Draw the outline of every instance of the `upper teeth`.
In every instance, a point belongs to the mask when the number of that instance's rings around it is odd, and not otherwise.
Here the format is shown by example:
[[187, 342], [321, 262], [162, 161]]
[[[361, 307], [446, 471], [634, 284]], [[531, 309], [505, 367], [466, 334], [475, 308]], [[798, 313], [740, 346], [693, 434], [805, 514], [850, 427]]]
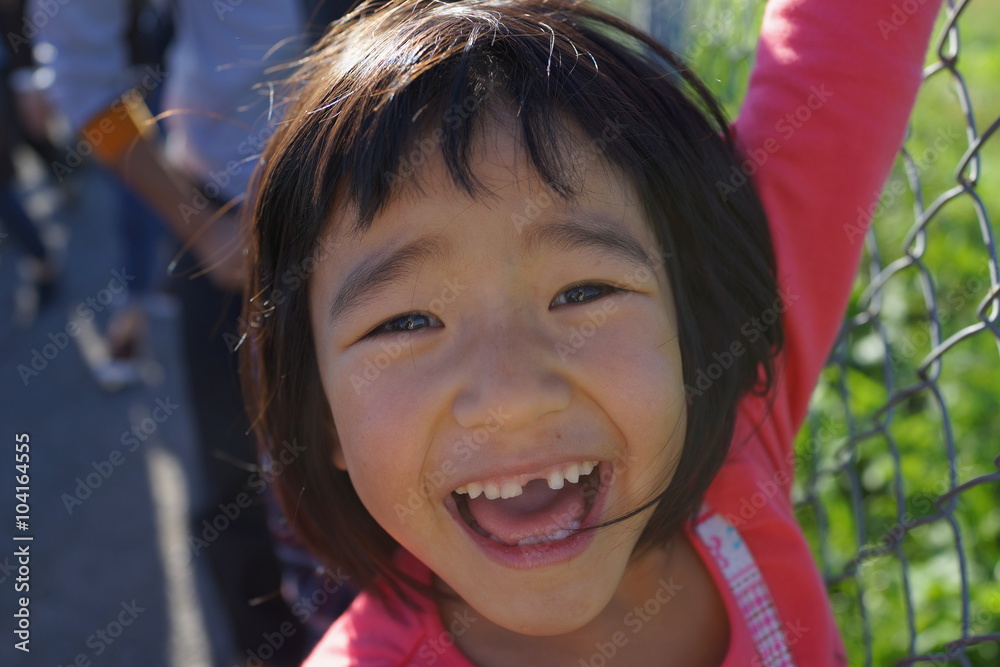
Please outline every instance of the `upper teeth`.
[[499, 498], [507, 499], [521, 495], [524, 487], [527, 483], [536, 479], [546, 479], [549, 488], [555, 490], [563, 488], [566, 479], [572, 483], [578, 483], [580, 477], [590, 474], [599, 462], [594, 460], [558, 465], [540, 474], [528, 474], [500, 480], [473, 482], [458, 488], [455, 492], [461, 494], [466, 494], [473, 499], [484, 493], [486, 498], [492, 500]]

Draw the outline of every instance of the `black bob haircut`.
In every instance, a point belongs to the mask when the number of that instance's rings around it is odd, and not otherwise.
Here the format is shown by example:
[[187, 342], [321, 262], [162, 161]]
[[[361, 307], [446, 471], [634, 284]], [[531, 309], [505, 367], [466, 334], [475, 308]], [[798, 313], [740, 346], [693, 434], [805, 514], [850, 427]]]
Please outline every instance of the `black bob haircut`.
[[[290, 76], [290, 103], [256, 173], [246, 320], [251, 325], [241, 351], [248, 410], [264, 454], [276, 457], [284, 442], [296, 442], [305, 449], [276, 479], [274, 489], [291, 527], [326, 566], [341, 566], [358, 586], [369, 589], [381, 574], [401, 592], [391, 558], [397, 545], [369, 514], [354, 491], [347, 473], [334, 468], [331, 455], [336, 429], [320, 379], [309, 322], [308, 287], [289, 290], [278, 278], [309, 263], [338, 208], [349, 205], [357, 214], [356, 231], [367, 229], [381, 209], [409, 183], [407, 156], [432, 137], [457, 188], [481, 197], [483, 188], [469, 168], [474, 137], [501, 108], [510, 109], [530, 163], [554, 194], [568, 201], [576, 194], [562, 147], [572, 125], [601, 146], [601, 158], [627, 178], [641, 200], [644, 216], [662, 247], [676, 307], [685, 386], [694, 386], [697, 371], [741, 337], [741, 326], [771, 306], [777, 296], [774, 254], [763, 208], [751, 185], [721, 190], [739, 161], [724, 113], [705, 87], [672, 52], [630, 25], [578, 0], [394, 0], [362, 4], [335, 23]], [[724, 461], [733, 437], [737, 400], [747, 392], [767, 393], [775, 381], [774, 359], [783, 345], [782, 327], [769, 327], [707, 390], [687, 395], [687, 430], [674, 477], [661, 494], [626, 517], [657, 503], [636, 549], [664, 543], [698, 510], [706, 489]]]

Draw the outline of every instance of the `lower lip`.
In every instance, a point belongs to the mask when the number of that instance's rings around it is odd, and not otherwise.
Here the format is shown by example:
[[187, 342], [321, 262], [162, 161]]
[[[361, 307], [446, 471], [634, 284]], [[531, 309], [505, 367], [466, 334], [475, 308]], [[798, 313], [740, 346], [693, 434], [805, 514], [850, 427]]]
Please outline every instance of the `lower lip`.
[[[564, 563], [581, 554], [589, 545], [595, 534], [595, 530], [581, 530], [564, 539], [541, 544], [518, 546], [507, 546], [481, 535], [471, 528], [460, 515], [454, 498], [449, 494], [445, 499], [445, 504], [452, 517], [487, 557], [501, 565], [513, 569], [527, 570], [547, 567]], [[582, 521], [582, 529], [598, 524], [603, 513], [608, 493], [608, 482], [599, 467], [598, 472], [600, 482], [597, 495], [592, 505]]]

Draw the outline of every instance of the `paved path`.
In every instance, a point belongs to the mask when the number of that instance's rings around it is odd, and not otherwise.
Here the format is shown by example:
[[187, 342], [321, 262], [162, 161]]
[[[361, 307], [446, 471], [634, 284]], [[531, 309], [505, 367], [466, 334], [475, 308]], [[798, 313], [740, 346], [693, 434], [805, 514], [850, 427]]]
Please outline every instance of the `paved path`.
[[[92, 168], [73, 175], [80, 193], [72, 209], [55, 216], [67, 232], [67, 251], [57, 302], [44, 311], [30, 327], [18, 327], [11, 321], [19, 253], [8, 238], [0, 241], [0, 527], [0, 665], [185, 666], [234, 664], [226, 653], [229, 640], [205, 563], [191, 558], [186, 542], [187, 514], [200, 503], [200, 472], [194, 467], [196, 447], [192, 430], [193, 410], [183, 388], [185, 381], [180, 361], [176, 317], [166, 313], [151, 322], [150, 353], [164, 371], [149, 384], [109, 394], [94, 384], [75, 342], [66, 336], [68, 315], [100, 296], [119, 269], [113, 192], [104, 176]], [[15, 433], [30, 434], [30, 524], [27, 532], [15, 531], [14, 467]], [[15, 649], [15, 612], [18, 596], [30, 595], [30, 654]], [[16, 547], [30, 544], [30, 592], [16, 593]], [[37, 374], [23, 380], [18, 365], [30, 368], [35, 349]], [[14, 542], [14, 533], [33, 536], [32, 542]], [[130, 437], [134, 426], [146, 440]], [[35, 203], [45, 204], [45, 193], [37, 194]], [[103, 326], [104, 311], [94, 321]]]

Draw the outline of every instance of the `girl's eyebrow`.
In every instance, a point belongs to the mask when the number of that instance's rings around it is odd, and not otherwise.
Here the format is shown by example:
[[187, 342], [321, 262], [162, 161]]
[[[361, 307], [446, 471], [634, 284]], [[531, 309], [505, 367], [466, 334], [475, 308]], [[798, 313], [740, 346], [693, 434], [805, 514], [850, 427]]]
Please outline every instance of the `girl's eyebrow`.
[[598, 214], [590, 214], [591, 220], [585, 222], [578, 220], [575, 216], [542, 223], [530, 223], [521, 240], [521, 252], [526, 255], [534, 254], [544, 247], [548, 247], [565, 250], [575, 250], [586, 249], [608, 254], [626, 262], [642, 264], [650, 270], [654, 268], [653, 261], [639, 242], [628, 232], [613, 225], [608, 217]]
[[[452, 256], [452, 247], [443, 236], [435, 234], [418, 238], [380, 256], [369, 257], [351, 271], [338, 291], [329, 309], [328, 324], [365, 304], [376, 296], [378, 292], [393, 283], [404, 280], [416, 273], [428, 259], [445, 260]], [[589, 250], [608, 255], [618, 260], [640, 265], [652, 270], [655, 264], [642, 246], [632, 235], [608, 223], [601, 224], [602, 216], [593, 216], [595, 221], [582, 222], [574, 218], [559, 219], [554, 221], [533, 223], [525, 230], [519, 230], [520, 236], [518, 243], [523, 256], [536, 254], [544, 248], [564, 250]]]
[[378, 291], [395, 282], [402, 281], [416, 272], [429, 259], [443, 260], [450, 257], [452, 248], [441, 236], [435, 234], [421, 237], [390, 252], [368, 257], [351, 271], [338, 292], [329, 309], [328, 323], [332, 322], [374, 298]]

